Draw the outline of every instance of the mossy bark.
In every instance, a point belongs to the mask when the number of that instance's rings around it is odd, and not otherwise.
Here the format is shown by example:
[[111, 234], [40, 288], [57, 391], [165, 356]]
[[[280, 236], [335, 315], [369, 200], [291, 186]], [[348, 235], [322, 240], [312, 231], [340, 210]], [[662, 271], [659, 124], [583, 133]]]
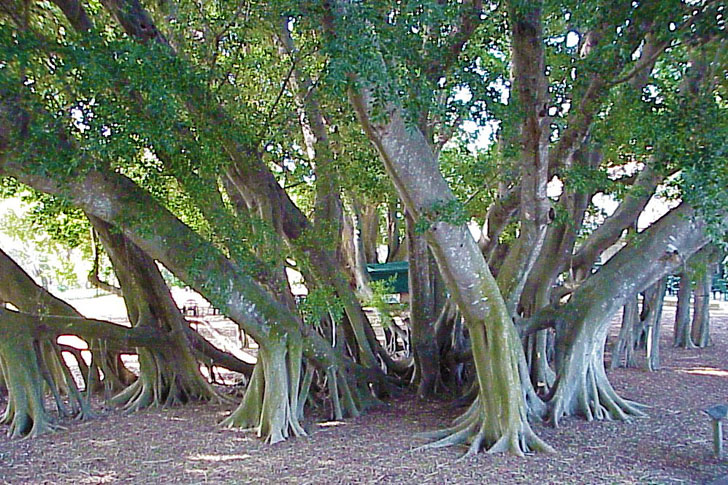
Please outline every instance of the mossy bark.
[[[37, 424], [28, 428], [24, 425], [13, 425], [11, 432], [15, 437], [27, 433], [34, 436], [46, 431], [51, 431], [55, 428], [46, 424], [52, 420], [36, 399], [37, 395], [44, 396], [46, 388], [52, 394], [61, 417], [87, 418], [92, 415], [88, 399], [90, 394], [100, 380], [97, 359], [99, 352], [95, 352], [91, 367], [86, 365], [77, 349], [62, 347], [56, 343], [59, 334], [76, 334], [90, 343], [107, 336], [118, 341], [125, 339], [119, 327], [103, 322], [95, 322], [89, 325], [78, 312], [65, 302], [55, 297], [39, 286], [6, 254], [0, 251], [0, 269], [3, 275], [0, 285], [0, 297], [22, 310], [24, 314], [1, 310], [4, 321], [0, 323], [0, 333], [13, 340], [0, 353], [5, 353], [3, 375], [12, 378], [13, 385], [8, 387], [11, 404], [6, 412], [6, 420], [11, 420], [11, 415], [18, 416], [17, 420], [27, 423], [30, 415]], [[71, 351], [77, 361], [82, 372], [84, 397], [61, 355], [64, 351]], [[112, 370], [103, 368], [107, 379], [115, 377]], [[70, 407], [64, 402], [63, 395], [68, 396]]]
[[[129, 179], [120, 174], [89, 169], [82, 177], [65, 180], [54, 180], [35, 174], [28, 173], [23, 167], [8, 160], [2, 169], [8, 169], [18, 178], [40, 190], [64, 194], [86, 211], [110, 224], [119, 224], [126, 236], [152, 259], [158, 260], [179, 277], [204, 296], [234, 321], [263, 348], [292, 330], [292, 338], [300, 334], [300, 319], [274, 298], [258, 283], [211, 244], [192, 231]], [[318, 334], [304, 335], [304, 349], [308, 360], [319, 360], [318, 369], [333, 365], [339, 368], [345, 363]], [[358, 373], [357, 380], [362, 376], [362, 383], [383, 383], [381, 371], [374, 369], [378, 373]], [[283, 432], [275, 432], [276, 436], [282, 436]]]
[[32, 339], [27, 332], [21, 332], [14, 334], [0, 333], [0, 366], [9, 391], [7, 407], [0, 419], [0, 424], [9, 425], [8, 434], [11, 438], [26, 437], [35, 437], [42, 434], [55, 431], [58, 427], [52, 421], [44, 406], [43, 389], [43, 380], [37, 354], [33, 346]]
[[300, 388], [302, 348], [298, 345], [288, 345], [283, 341], [260, 349], [256, 366], [241, 404], [221, 424], [222, 426], [249, 429], [253, 430], [268, 443], [276, 443], [293, 436], [302, 436], [307, 435], [299, 420], [299, 406], [298, 401]]
[[[563, 416], [577, 415], [589, 420], [625, 420], [631, 416], [643, 416], [642, 406], [624, 399], [618, 395], [609, 382], [604, 367], [603, 350], [609, 325], [608, 323], [610, 316], [592, 314], [587, 316], [582, 315], [568, 322], [574, 329], [567, 338], [560, 341], [557, 347], [557, 380], [552, 391], [552, 396], [549, 402], [549, 418], [552, 425], [557, 426]], [[585, 331], [579, 328], [583, 322], [582, 318], [589, 319], [594, 318], [603, 323], [595, 330]]]
[[[495, 452], [506, 451], [521, 454], [531, 449], [546, 450], [551, 449], [533, 433], [528, 422], [528, 411], [521, 385], [520, 362], [523, 350], [504, 299], [477, 244], [466, 227], [436, 220], [431, 222], [426, 237], [447, 287], [462, 313], [473, 342], [473, 355], [478, 375], [479, 397], [464, 416], [453, 427], [433, 435], [441, 438], [428, 446], [445, 446], [468, 442], [471, 454], [485, 448]], [[436, 157], [421, 132], [407, 125], [398, 108], [391, 106], [388, 110], [389, 117], [386, 123], [374, 123], [370, 117], [373, 101], [371, 93], [365, 88], [352, 95], [352, 101], [367, 134], [378, 150], [386, 168], [407, 210], [415, 217], [424, 217], [437, 205], [454, 201], [454, 197], [438, 168]]]
[[[48, 352], [43, 350], [45, 345], [54, 348], [57, 337], [61, 335], [77, 335], [89, 341], [102, 340], [112, 343], [119, 347], [141, 346], [149, 348], [164, 347], [168, 340], [161, 334], [123, 327], [106, 322], [75, 317], [65, 317], [50, 315], [35, 315], [0, 309], [0, 358], [3, 375], [8, 388], [8, 405], [3, 416], [2, 422], [10, 425], [10, 435], [14, 437], [25, 436], [34, 436], [57, 429], [43, 405], [44, 391], [46, 384], [52, 392], [62, 416], [72, 415], [77, 419], [85, 419], [91, 415], [88, 401], [90, 381], [87, 375], [81, 376], [85, 382], [85, 394], [81, 394], [69, 369], [63, 364], [59, 375], [48, 366], [47, 359]], [[66, 387], [73, 408], [69, 412], [60, 399], [59, 392], [61, 385]]]

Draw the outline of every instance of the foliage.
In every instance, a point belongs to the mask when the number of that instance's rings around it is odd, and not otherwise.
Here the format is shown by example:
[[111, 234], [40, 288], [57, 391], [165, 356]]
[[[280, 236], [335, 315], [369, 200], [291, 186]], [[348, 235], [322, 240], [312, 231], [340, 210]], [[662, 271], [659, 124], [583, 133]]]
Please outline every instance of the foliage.
[[[72, 250], [77, 246], [69, 244], [68, 237], [74, 226], [61, 212], [54, 220], [48, 213], [43, 213], [34, 206], [19, 215], [12, 209], [6, 211], [0, 218], [0, 226], [7, 237], [16, 242], [10, 253], [21, 265], [45, 287], [53, 286], [61, 291], [79, 287], [79, 283], [76, 271], [78, 252]], [[56, 228], [57, 232], [46, 232], [43, 224], [51, 229]], [[76, 258], [71, 257], [75, 252]], [[41, 214], [40, 220], [37, 214]]]
[[405, 305], [394, 302], [391, 297], [394, 291], [394, 287], [396, 276], [393, 276], [387, 279], [369, 282], [372, 290], [372, 296], [366, 304], [375, 309], [380, 319], [380, 323], [387, 328], [395, 324], [391, 316], [395, 313], [403, 310]]

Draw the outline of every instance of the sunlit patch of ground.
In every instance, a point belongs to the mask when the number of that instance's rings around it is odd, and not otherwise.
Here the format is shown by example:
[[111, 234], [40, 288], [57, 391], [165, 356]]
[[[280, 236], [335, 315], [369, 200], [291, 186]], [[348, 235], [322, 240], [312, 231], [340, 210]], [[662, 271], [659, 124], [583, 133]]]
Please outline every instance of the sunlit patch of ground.
[[701, 375], [717, 377], [728, 377], [728, 370], [711, 367], [693, 367], [689, 368], [676, 370], [676, 372], [682, 372], [688, 374], [697, 375]]

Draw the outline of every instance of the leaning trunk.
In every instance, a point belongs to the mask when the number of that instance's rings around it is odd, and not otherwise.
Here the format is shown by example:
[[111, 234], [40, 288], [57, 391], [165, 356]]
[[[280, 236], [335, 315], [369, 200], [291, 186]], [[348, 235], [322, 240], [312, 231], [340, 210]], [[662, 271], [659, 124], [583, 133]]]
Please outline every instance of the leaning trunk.
[[429, 218], [429, 228], [426, 232], [426, 237], [445, 282], [462, 313], [470, 333], [479, 386], [479, 396], [466, 413], [450, 428], [432, 435], [437, 441], [429, 445], [434, 447], [468, 443], [470, 454], [485, 448], [493, 452], [506, 451], [521, 454], [531, 449], [546, 450], [551, 449], [534, 434], [527, 420], [528, 411], [520, 383], [522, 377], [519, 370], [519, 359], [523, 352], [520, 341], [502, 295], [476, 242], [465, 225], [457, 226], [437, 218], [435, 209], [439, 206], [458, 203], [439, 170], [436, 157], [420, 131], [406, 124], [399, 109], [391, 107], [389, 120], [384, 124], [375, 124], [371, 119], [373, 100], [369, 91], [364, 89], [352, 96], [353, 104], [367, 134], [376, 147], [407, 211], [415, 218]]
[[[557, 382], [550, 400], [550, 420], [556, 425], [564, 415], [580, 415], [590, 419], [624, 419], [631, 415], [642, 415], [637, 405], [619, 397], [609, 382], [604, 369], [603, 348], [613, 315], [632, 295], [654, 284], [661, 278], [673, 271], [709, 241], [704, 233], [704, 222], [696, 218], [691, 208], [684, 204], [670, 212], [642, 233], [638, 240], [624, 247], [574, 292], [569, 302], [558, 311], [561, 323], [557, 327]], [[653, 259], [647, 261], [638, 255], [654, 255]]]

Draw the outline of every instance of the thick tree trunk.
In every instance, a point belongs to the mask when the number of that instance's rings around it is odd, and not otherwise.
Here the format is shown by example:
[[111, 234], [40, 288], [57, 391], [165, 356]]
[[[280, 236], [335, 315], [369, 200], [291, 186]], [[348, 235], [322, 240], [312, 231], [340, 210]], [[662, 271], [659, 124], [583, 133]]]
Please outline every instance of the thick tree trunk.
[[694, 310], [691, 328], [691, 339], [695, 346], [700, 347], [707, 347], [710, 343], [710, 333], [709, 329], [710, 323], [710, 300], [712, 281], [712, 265], [708, 265], [698, 279], [694, 294]]
[[[4, 332], [0, 340], [0, 368], [3, 372], [3, 377], [9, 391], [7, 407], [0, 419], [0, 424], [9, 425], [8, 436], [12, 438], [23, 437], [33, 437], [46, 433], [55, 431], [58, 427], [53, 424], [44, 406], [43, 383], [37, 352], [33, 347], [32, 340], [29, 335], [11, 335]], [[6, 322], [0, 322], [1, 327]]]
[[[68, 185], [59, 185], [44, 178], [24, 173], [22, 167], [17, 167], [15, 175], [39, 189], [57, 193], [71, 194], [71, 199], [90, 214], [95, 215], [109, 224], [120, 223], [125, 235], [152, 257], [161, 261], [174, 273], [189, 284], [235, 321], [264, 348], [270, 343], [276, 334], [280, 338], [292, 331], [292, 338], [296, 338], [299, 326], [297, 318], [289, 312], [287, 308], [271, 298], [267, 293], [239, 268], [211, 245], [195, 234], [130, 181], [119, 174], [103, 174], [90, 170], [82, 177], [68, 181]], [[281, 424], [277, 422], [268, 424], [264, 429], [273, 430]], [[276, 430], [271, 433], [279, 435], [282, 431]], [[275, 368], [287, 373], [287, 369]]]
[[242, 401], [236, 410], [220, 424], [224, 426], [252, 429], [267, 442], [273, 444], [284, 440], [292, 436], [304, 436], [306, 433], [299, 421], [298, 400], [307, 398], [299, 395], [300, 388], [302, 348], [300, 344], [301, 339], [289, 339], [290, 344], [283, 342], [261, 348], [259, 352], [258, 361]]
[[410, 310], [411, 344], [414, 356], [415, 369], [414, 380], [417, 386], [417, 396], [424, 399], [435, 397], [442, 383], [440, 372], [440, 355], [435, 337], [436, 305], [435, 284], [433, 275], [434, 266], [427, 243], [423, 235], [416, 234], [415, 227], [415, 221], [407, 213], [406, 220], [409, 267]]
[[[637, 292], [654, 284], [661, 278], [675, 270], [689, 257], [709, 242], [704, 232], [705, 224], [696, 217], [692, 209], [684, 204], [670, 212], [638, 236], [638, 240], [626, 246], [580, 286], [573, 294], [568, 303], [559, 310], [560, 323], [557, 327], [557, 381], [550, 400], [550, 419], [555, 426], [563, 415], [579, 414], [589, 419], [623, 419], [631, 415], [642, 415], [640, 409], [634, 404], [619, 397], [610, 384], [604, 371], [603, 350], [611, 319], [615, 311]], [[646, 261], [644, 255], [653, 255], [652, 259]]]
[[513, 102], [519, 109], [519, 129], [517, 141], [503, 140], [504, 145], [517, 145], [519, 157], [518, 166], [520, 172], [519, 237], [512, 245], [498, 273], [498, 282], [511, 314], [515, 315], [526, 283], [543, 247], [549, 223], [553, 218], [550, 202], [546, 194], [546, 185], [548, 181], [549, 157], [550, 117], [544, 108], [548, 103], [548, 83], [545, 72], [545, 55], [543, 45], [543, 28], [541, 16], [542, 2], [531, 2], [527, 5], [514, 2], [507, 4], [512, 43], [512, 64]]
[[[53, 396], [60, 416], [74, 416], [78, 419], [84, 419], [90, 415], [90, 411], [87, 399], [83, 399], [75, 381], [61, 356], [62, 349], [54, 338], [42, 337], [35, 337], [30, 333], [34, 330], [29, 323], [29, 327], [13, 334], [16, 349], [8, 348], [5, 353], [14, 355], [6, 359], [3, 373], [13, 377], [11, 392], [22, 394], [11, 413], [18, 413], [31, 412], [39, 424], [32, 431], [33, 435], [54, 429], [41, 424], [42, 420], [51, 421], [48, 417], [40, 416], [46, 410], [34, 405], [32, 411], [24, 411], [19, 404], [31, 405], [27, 398], [43, 392], [45, 385]], [[21, 311], [38, 315], [41, 319], [44, 315], [63, 316], [78, 319], [84, 318], [65, 302], [55, 297], [39, 286], [6, 254], [0, 250], [0, 273], [3, 277], [0, 281], [0, 299], [10, 302]], [[101, 364], [97, 352], [90, 368], [86, 367], [80, 355], [76, 357], [83, 372], [84, 386], [88, 396], [100, 379], [98, 369]], [[114, 369], [105, 369], [106, 382], [119, 380], [120, 376], [114, 373]], [[72, 409], [68, 409], [61, 399], [61, 394], [68, 395]], [[94, 341], [87, 335], [79, 335], [88, 342]], [[20, 426], [18, 433], [24, 433], [24, 426]], [[39, 375], [43, 381], [33, 380]], [[18, 382], [21, 373], [26, 376]], [[6, 419], [12, 421], [9, 413]], [[15, 369], [24, 366], [28, 369]]]
[[[53, 374], [47, 360], [49, 355], [59, 355], [42, 348], [49, 342], [52, 348], [58, 336], [68, 334], [80, 336], [88, 341], [107, 341], [123, 349], [127, 349], [131, 346], [142, 346], [146, 348], [163, 348], [168, 342], [164, 335], [139, 329], [132, 329], [96, 320], [88, 320], [78, 316], [63, 316], [21, 313], [0, 308], [0, 365], [8, 391], [8, 403], [0, 422], [9, 425], [9, 436], [14, 437], [28, 436], [32, 437], [58, 429], [44, 407], [44, 386], [47, 385], [53, 394], [61, 416], [73, 415], [78, 419], [84, 419], [91, 415], [88, 400], [90, 381], [85, 374], [86, 400], [81, 394], [69, 369], [62, 364], [60, 377]], [[73, 410], [68, 411], [59, 396], [60, 379], [68, 390]], [[50, 303], [53, 299], [45, 299]]]
[[[388, 89], [383, 86], [368, 86], [360, 80], [358, 91], [352, 93], [352, 102], [367, 135], [377, 149], [407, 211], [416, 219], [424, 218], [429, 224], [426, 237], [445, 282], [462, 313], [470, 335], [478, 383], [478, 396], [467, 412], [455, 422], [453, 427], [433, 434], [437, 441], [427, 446], [436, 447], [468, 442], [470, 454], [486, 448], [493, 452], [508, 451], [521, 454], [530, 449], [545, 450], [551, 449], [534, 434], [528, 422], [528, 409], [521, 385], [521, 379], [529, 379], [522, 347], [503, 296], [478, 246], [465, 225], [457, 226], [439, 218], [438, 208], [458, 203], [439, 170], [436, 156], [422, 132], [405, 123], [401, 109], [393, 104], [386, 104], [385, 115], [372, 118], [375, 102], [371, 89]], [[528, 225], [529, 242], [533, 247], [523, 247], [510, 266], [515, 270], [506, 276], [509, 295], [519, 295], [525, 277], [518, 270], [528, 271], [541, 245], [545, 220], [541, 216], [543, 180], [540, 137], [536, 132], [536, 152], [530, 152], [537, 158], [527, 160], [526, 174], [529, 179], [521, 197], [529, 204], [523, 216]], [[537, 132], [539, 124], [537, 120], [530, 128]], [[327, 28], [336, 32], [336, 25], [330, 24]]]
[[8, 394], [7, 393], [7, 386], [5, 381], [3, 367], [1, 362], [0, 364], [0, 395]]
[[687, 272], [680, 273], [679, 286], [677, 296], [677, 303], [674, 327], [674, 335], [673, 346], [681, 348], [694, 348], [691, 335], [690, 312], [691, 297], [692, 293], [690, 277]]
[[[520, 384], [521, 377], [528, 379], [528, 375], [520, 376], [519, 359], [523, 357], [521, 344], [502, 295], [477, 244], [466, 226], [457, 226], [434, 218], [425, 235], [447, 286], [462, 312], [470, 333], [479, 386], [479, 396], [468, 411], [450, 428], [431, 436], [439, 439], [428, 446], [437, 447], [469, 442], [469, 452], [474, 453], [484, 447], [494, 452], [505, 451], [521, 454], [530, 449], [544, 450], [551, 449], [533, 433], [527, 419], [528, 412]], [[441, 174], [434, 154], [420, 131], [406, 124], [399, 109], [392, 106], [388, 107], [389, 120], [384, 124], [374, 123], [370, 118], [373, 102], [370, 92], [365, 88], [352, 96], [352, 101], [366, 133], [377, 148], [407, 210], [416, 218], [433, 216], [433, 211], [438, 205], [456, 202], [455, 198]]]

